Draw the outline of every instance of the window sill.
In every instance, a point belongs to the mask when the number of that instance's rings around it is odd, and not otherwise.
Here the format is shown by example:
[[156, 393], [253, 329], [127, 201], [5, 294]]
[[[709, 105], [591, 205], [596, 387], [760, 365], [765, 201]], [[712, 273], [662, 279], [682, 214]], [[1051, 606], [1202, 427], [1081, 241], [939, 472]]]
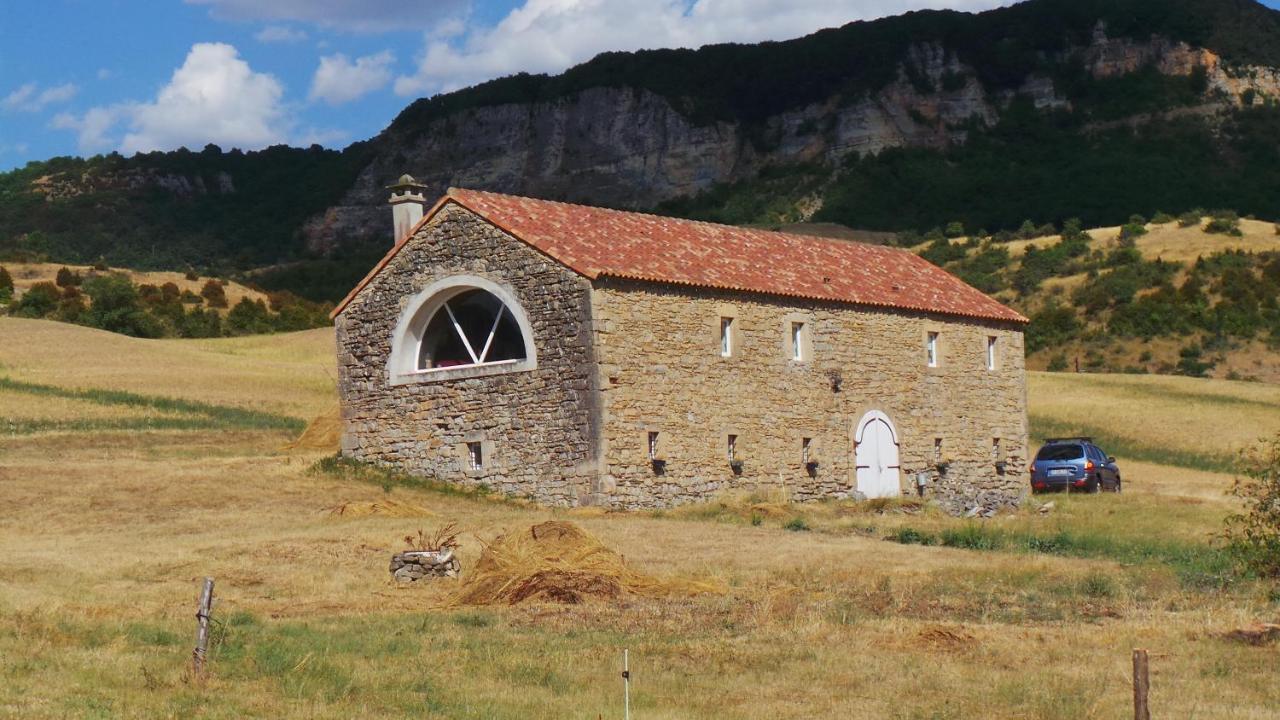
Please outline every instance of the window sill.
[[427, 369], [392, 375], [390, 379], [391, 386], [439, 382], [504, 374], [533, 370], [537, 366], [534, 361], [526, 360], [512, 360], [474, 365], [464, 365], [442, 368]]

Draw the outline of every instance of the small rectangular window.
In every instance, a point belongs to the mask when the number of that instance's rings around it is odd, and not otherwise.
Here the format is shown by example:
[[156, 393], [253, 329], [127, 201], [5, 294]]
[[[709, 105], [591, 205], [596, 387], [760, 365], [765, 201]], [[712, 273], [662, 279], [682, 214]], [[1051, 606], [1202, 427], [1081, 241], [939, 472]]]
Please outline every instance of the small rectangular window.
[[804, 437], [806, 438], [802, 438], [802, 464], [808, 464], [810, 460], [810, 455], [812, 444], [812, 438]]
[[727, 435], [727, 459], [732, 463], [736, 458], [736, 447], [738, 436], [733, 434]]
[[483, 457], [482, 442], [468, 442], [467, 447], [470, 466], [472, 470], [479, 470], [483, 468]]
[[993, 438], [992, 447], [992, 456], [995, 461], [999, 461], [1003, 459], [1001, 445], [1001, 438]]
[[987, 339], [986, 352], [986, 366], [989, 371], [992, 371], [996, 369], [997, 338], [993, 336], [989, 336]]
[[659, 433], [655, 431], [650, 431], [648, 434], [648, 454], [650, 460], [656, 460], [658, 457], [658, 439]]
[[939, 333], [935, 332], [929, 332], [927, 338], [927, 361], [928, 367], [938, 367], [938, 347]]
[[733, 327], [734, 319], [729, 317], [722, 317], [720, 324], [720, 353], [722, 357], [731, 357], [733, 352]]
[[791, 322], [791, 340], [792, 360], [797, 361], [802, 361], [805, 359], [804, 354], [804, 337], [806, 328], [806, 324], [802, 322]]
[[942, 438], [935, 438], [934, 443], [934, 458], [935, 462], [940, 462], [942, 458], [942, 446], [943, 442]]

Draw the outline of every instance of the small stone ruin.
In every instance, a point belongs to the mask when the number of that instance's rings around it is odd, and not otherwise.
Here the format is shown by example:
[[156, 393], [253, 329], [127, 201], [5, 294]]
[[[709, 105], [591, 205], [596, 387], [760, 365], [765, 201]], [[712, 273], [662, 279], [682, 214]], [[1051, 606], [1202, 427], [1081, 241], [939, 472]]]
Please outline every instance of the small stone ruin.
[[459, 574], [461, 566], [452, 549], [440, 551], [406, 551], [393, 555], [389, 570], [396, 581], [405, 583], [416, 582], [425, 578], [444, 577], [454, 577]]

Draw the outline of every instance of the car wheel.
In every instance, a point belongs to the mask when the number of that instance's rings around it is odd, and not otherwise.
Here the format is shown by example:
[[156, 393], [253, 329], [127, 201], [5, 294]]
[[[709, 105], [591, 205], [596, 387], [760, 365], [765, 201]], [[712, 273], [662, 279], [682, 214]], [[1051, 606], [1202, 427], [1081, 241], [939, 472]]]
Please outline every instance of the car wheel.
[[1120, 494], [1122, 490], [1122, 481], [1118, 475], [1115, 482], [1114, 491], [1116, 494]]
[[1090, 480], [1086, 487], [1086, 491], [1090, 494], [1098, 494], [1101, 490], [1101, 481], [1100, 477], [1096, 476]]

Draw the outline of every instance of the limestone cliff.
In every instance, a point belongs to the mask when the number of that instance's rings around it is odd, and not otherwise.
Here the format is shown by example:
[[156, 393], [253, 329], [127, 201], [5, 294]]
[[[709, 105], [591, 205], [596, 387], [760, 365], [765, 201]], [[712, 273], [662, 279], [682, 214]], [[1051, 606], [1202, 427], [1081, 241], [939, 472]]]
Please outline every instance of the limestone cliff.
[[[992, 90], [980, 80], [981, 73], [939, 42], [913, 44], [898, 67], [897, 77], [876, 91], [850, 95], [835, 93], [819, 102], [781, 112], [753, 124], [725, 121], [695, 122], [667, 98], [649, 90], [621, 87], [594, 87], [551, 101], [474, 106], [433, 120], [424, 127], [393, 126], [373, 141], [375, 153], [340, 203], [308, 221], [303, 233], [312, 251], [329, 252], [339, 245], [389, 242], [389, 215], [384, 211], [385, 185], [407, 171], [439, 192], [453, 185], [613, 206], [645, 208], [671, 198], [696, 194], [717, 184], [751, 178], [767, 166], [810, 162], [834, 169], [848, 155], [875, 153], [894, 147], [943, 147], [965, 141], [971, 129], [991, 126], [1015, 97], [1028, 97], [1038, 109], [1072, 110], [1072, 100], [1048, 74], [1027, 73], [1018, 87]], [[1155, 35], [1141, 42], [1125, 37], [1111, 38], [1099, 22], [1090, 44], [1071, 47], [1050, 57], [1049, 67], [1082, 66], [1093, 79], [1116, 78], [1151, 67], [1167, 77], [1203, 73], [1205, 84], [1197, 110], [1210, 114], [1229, 107], [1280, 97], [1280, 70], [1271, 67], [1230, 65], [1211, 51]]]

